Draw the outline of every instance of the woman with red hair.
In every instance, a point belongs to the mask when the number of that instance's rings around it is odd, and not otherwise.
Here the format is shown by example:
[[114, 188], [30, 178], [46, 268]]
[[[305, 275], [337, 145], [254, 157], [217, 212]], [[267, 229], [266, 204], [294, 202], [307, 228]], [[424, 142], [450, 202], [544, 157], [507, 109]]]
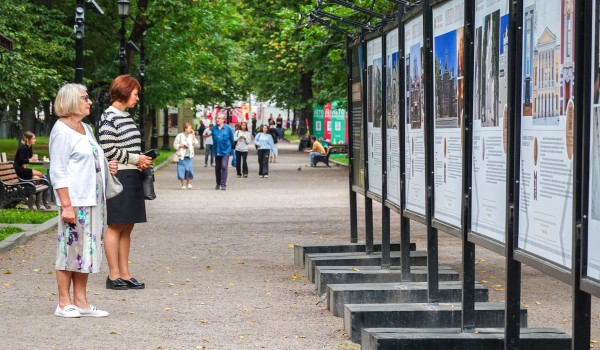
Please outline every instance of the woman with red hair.
[[118, 290], [131, 289], [145, 289], [145, 284], [135, 279], [129, 271], [129, 255], [131, 240], [131, 233], [136, 223], [146, 222], [146, 213], [142, 183], [141, 170], [148, 168], [153, 160], [141, 153], [141, 134], [132, 118], [126, 110], [136, 105], [140, 88], [138, 81], [130, 75], [120, 75], [113, 81], [109, 90], [112, 105], [105, 110], [101, 117], [101, 124], [99, 130], [99, 137], [100, 143], [108, 160], [117, 160], [119, 164], [116, 176], [123, 185], [123, 192], [107, 201], [107, 222], [108, 226], [104, 241], [104, 247], [109, 268], [109, 274], [106, 281], [106, 288]]

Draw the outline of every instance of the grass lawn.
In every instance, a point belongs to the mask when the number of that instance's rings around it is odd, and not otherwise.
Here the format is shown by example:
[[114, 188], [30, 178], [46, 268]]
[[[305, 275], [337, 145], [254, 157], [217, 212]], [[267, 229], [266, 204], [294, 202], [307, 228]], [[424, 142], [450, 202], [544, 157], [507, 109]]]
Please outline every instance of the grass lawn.
[[299, 136], [296, 134], [292, 134], [292, 130], [290, 129], [286, 129], [284, 133], [284, 137], [290, 141], [291, 142], [295, 142], [299, 141]]
[[347, 154], [331, 154], [330, 156], [330, 160], [333, 160], [337, 162], [345, 165], [349, 165], [349, 160], [347, 156]]
[[20, 228], [16, 227], [0, 227], [0, 241], [4, 240], [6, 238], [11, 235], [17, 233], [22, 232], [24, 231]]
[[0, 223], [9, 224], [40, 224], [58, 215], [58, 212], [54, 211], [33, 211], [26, 209], [0, 209]]

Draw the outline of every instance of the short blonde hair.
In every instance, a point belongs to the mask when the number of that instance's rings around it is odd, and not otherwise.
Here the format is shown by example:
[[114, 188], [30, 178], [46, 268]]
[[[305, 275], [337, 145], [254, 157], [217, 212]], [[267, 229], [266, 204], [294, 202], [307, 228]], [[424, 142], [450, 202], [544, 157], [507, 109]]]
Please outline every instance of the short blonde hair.
[[56, 114], [60, 117], [64, 117], [75, 114], [81, 114], [81, 97], [80, 93], [88, 91], [84, 85], [72, 83], [69, 83], [60, 88], [58, 92], [55, 100], [54, 107]]

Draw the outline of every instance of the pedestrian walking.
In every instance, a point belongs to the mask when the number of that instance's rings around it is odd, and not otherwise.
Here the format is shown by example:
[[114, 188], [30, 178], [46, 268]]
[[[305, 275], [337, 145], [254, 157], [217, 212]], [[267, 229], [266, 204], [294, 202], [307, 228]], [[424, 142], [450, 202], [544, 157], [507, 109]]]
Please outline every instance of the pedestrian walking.
[[269, 134], [272, 136], [273, 140], [273, 146], [271, 150], [269, 161], [271, 163], [276, 163], [277, 159], [278, 151], [277, 145], [278, 141], [278, 132], [275, 126], [271, 125], [269, 129]]
[[[77, 84], [67, 84], [58, 91], [54, 105], [55, 112], [60, 118], [54, 125], [50, 135], [49, 148], [52, 165], [50, 169], [51, 181], [56, 195], [59, 214], [57, 252], [55, 265], [59, 302], [55, 312], [56, 316], [68, 318], [89, 317], [107, 317], [109, 312], [97, 309], [87, 301], [87, 285], [89, 274], [100, 272], [103, 252], [103, 245], [105, 230], [105, 188], [107, 171], [114, 175], [117, 171], [117, 161], [106, 163], [104, 159], [104, 152], [97, 142], [90, 127], [82, 122], [83, 118], [89, 115], [92, 102], [85, 86]], [[70, 291], [73, 284], [73, 293], [72, 298]]]
[[262, 128], [262, 132], [257, 134], [254, 140], [258, 152], [259, 174], [260, 178], [268, 178], [269, 170], [269, 157], [271, 150], [275, 147], [274, 144], [273, 138], [269, 132], [269, 126], [263, 124]]
[[229, 159], [232, 153], [232, 145], [234, 141], [233, 136], [233, 131], [231, 127], [224, 122], [226, 118], [225, 114], [219, 114], [216, 119], [216, 125], [212, 127], [213, 142], [213, 146], [215, 157], [215, 162], [216, 190], [226, 190], [228, 170]]
[[231, 147], [233, 151], [232, 154], [231, 159], [232, 157], [231, 165], [232, 167], [236, 167], [237, 169], [237, 158], [235, 155], [235, 150], [237, 143], [237, 139], [235, 136], [237, 131], [239, 131], [241, 127], [239, 123], [236, 123], [234, 126], [234, 140]]
[[207, 167], [209, 156], [210, 158], [210, 166], [213, 167], [214, 165], [214, 161], [213, 142], [212, 133], [213, 123], [210, 123], [208, 128], [205, 129], [203, 133], [202, 138], [204, 139], [205, 147], [205, 162], [204, 167]]
[[109, 274], [106, 280], [106, 288], [115, 290], [136, 289], [144, 289], [146, 284], [133, 277], [129, 270], [129, 260], [131, 240], [131, 234], [136, 223], [142, 223], [147, 221], [144, 194], [142, 186], [142, 174], [141, 170], [149, 168], [152, 164], [152, 159], [141, 153], [141, 134], [135, 122], [126, 110], [134, 107], [139, 99], [140, 83], [130, 75], [120, 75], [112, 83], [109, 89], [112, 105], [105, 110], [100, 119], [99, 136], [101, 145], [108, 160], [118, 160], [118, 166], [117, 177], [123, 186], [123, 192], [107, 201], [107, 221], [108, 227], [105, 238], [105, 251], [109, 268]]
[[202, 136], [206, 128], [204, 123], [201, 119], [198, 125], [197, 133], [200, 145], [199, 148], [200, 150], [204, 149], [204, 139]]
[[235, 152], [237, 177], [247, 177], [249, 172], [247, 163], [248, 147], [252, 141], [252, 136], [248, 129], [246, 122], [242, 122], [240, 126], [240, 130], [237, 130], [234, 134], [234, 139], [236, 143]]
[[280, 113], [277, 117], [276, 120], [276, 129], [278, 136], [277, 134], [278, 139], [282, 139], [283, 137], [283, 119]]
[[253, 113], [252, 118], [251, 128], [252, 136], [254, 137], [256, 135], [257, 131], [257, 117], [256, 113]]
[[193, 167], [194, 149], [199, 143], [194, 134], [192, 123], [184, 123], [184, 130], [176, 136], [173, 145], [176, 150], [176, 153], [179, 159], [177, 166], [177, 176], [181, 183], [181, 189], [184, 190], [193, 188], [190, 182], [194, 177]]

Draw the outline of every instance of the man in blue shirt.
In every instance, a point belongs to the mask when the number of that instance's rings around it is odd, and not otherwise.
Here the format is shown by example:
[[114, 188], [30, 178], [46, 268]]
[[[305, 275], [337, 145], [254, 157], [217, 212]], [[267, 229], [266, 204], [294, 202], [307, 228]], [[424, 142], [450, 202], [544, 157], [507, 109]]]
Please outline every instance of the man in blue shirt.
[[234, 141], [234, 134], [232, 128], [228, 125], [225, 124], [226, 118], [224, 114], [219, 114], [216, 119], [216, 125], [212, 128], [213, 150], [215, 157], [216, 190], [226, 190], [226, 186], [228, 171], [228, 165], [230, 156], [232, 153], [232, 145]]

